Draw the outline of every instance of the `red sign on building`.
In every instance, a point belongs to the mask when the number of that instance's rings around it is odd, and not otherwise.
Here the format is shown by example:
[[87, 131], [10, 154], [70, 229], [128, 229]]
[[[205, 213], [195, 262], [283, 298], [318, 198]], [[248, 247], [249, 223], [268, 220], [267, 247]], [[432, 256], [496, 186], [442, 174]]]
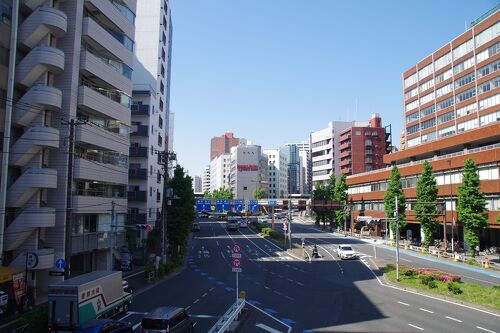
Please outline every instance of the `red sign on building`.
[[258, 171], [258, 165], [243, 164], [239, 164], [237, 165], [238, 171]]

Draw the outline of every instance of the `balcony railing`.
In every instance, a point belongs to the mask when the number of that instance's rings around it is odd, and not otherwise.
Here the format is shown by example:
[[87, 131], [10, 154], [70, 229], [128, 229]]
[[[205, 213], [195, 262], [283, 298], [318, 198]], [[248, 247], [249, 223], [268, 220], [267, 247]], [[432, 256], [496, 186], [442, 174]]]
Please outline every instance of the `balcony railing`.
[[143, 104], [132, 104], [131, 108], [132, 114], [133, 115], [141, 115], [148, 116], [149, 114], [149, 105]]
[[136, 168], [138, 169], [131, 168], [133, 169], [129, 169], [129, 178], [132, 179], [139, 179], [146, 180], [148, 176], [147, 174], [148, 170], [144, 168]]
[[147, 191], [128, 191], [127, 195], [128, 199], [128, 201], [133, 201], [146, 202], [147, 200]]
[[144, 157], [144, 158], [148, 157], [148, 149], [147, 147], [135, 146], [131, 146], [129, 149], [129, 157]]
[[140, 136], [147, 137], [148, 135], [148, 126], [144, 125], [132, 125], [131, 137], [132, 136]]
[[126, 107], [129, 108], [131, 107], [131, 102], [132, 100], [130, 96], [119, 90], [115, 90], [107, 89], [96, 86], [90, 82], [82, 79], [82, 85], [87, 87], [103, 95], [116, 102], [121, 104]]
[[99, 152], [80, 151], [75, 152], [75, 157], [79, 157], [89, 161], [100, 162], [98, 163], [108, 164], [121, 167], [128, 167], [128, 157], [125, 155], [117, 153], [98, 151]]
[[73, 195], [82, 196], [102, 197], [107, 198], [125, 198], [124, 194], [122, 191], [116, 190], [88, 189], [77, 189], [73, 191]]

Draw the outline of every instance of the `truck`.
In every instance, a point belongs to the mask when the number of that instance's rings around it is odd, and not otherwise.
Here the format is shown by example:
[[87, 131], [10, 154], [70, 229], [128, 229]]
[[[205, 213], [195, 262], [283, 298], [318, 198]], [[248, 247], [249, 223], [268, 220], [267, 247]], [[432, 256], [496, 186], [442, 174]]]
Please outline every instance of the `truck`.
[[127, 283], [122, 280], [122, 271], [94, 271], [49, 286], [48, 291], [48, 307], [49, 331], [72, 331], [78, 326], [95, 319], [111, 317], [120, 312], [127, 312], [132, 302], [132, 293]]

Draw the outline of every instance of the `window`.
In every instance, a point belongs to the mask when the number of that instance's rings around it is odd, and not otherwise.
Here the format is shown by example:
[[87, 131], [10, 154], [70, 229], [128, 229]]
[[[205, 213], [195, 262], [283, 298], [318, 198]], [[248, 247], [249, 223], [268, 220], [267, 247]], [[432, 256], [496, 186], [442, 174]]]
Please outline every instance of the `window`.
[[475, 112], [477, 109], [477, 104], [475, 103], [465, 106], [460, 108], [456, 110], [457, 116], [457, 118], [460, 117], [470, 114], [473, 112]]
[[370, 139], [365, 139], [365, 146], [371, 146], [372, 144], [372, 140]]
[[454, 119], [455, 119], [455, 112], [453, 111], [451, 111], [439, 116], [438, 117], [437, 123], [440, 124], [450, 121]]
[[452, 77], [453, 70], [451, 69], [448, 70], [435, 77], [435, 82], [436, 84], [444, 81]]
[[408, 104], [406, 104], [405, 109], [407, 111], [411, 110], [419, 106], [419, 101], [417, 100], [414, 101]]
[[414, 138], [407, 141], [407, 147], [411, 147], [417, 145], [421, 143], [421, 137], [416, 137], [418, 138]]
[[359, 130], [355, 130], [355, 135], [361, 135], [361, 131]]
[[432, 132], [421, 136], [421, 139], [422, 143], [434, 141], [436, 138], [436, 132]]
[[449, 83], [440, 88], [436, 90], [436, 97], [439, 97], [444, 95], [453, 91], [453, 84], [451, 83]]
[[430, 93], [420, 98], [420, 105], [422, 105], [431, 101], [435, 98], [435, 93], [433, 92]]
[[445, 137], [450, 135], [455, 134], [455, 126], [451, 126], [438, 130], [438, 137]]
[[484, 115], [480, 117], [480, 126], [484, 126], [494, 122], [496, 122], [500, 121], [500, 111], [498, 111]]
[[405, 93], [405, 100], [417, 95], [418, 91], [418, 90], [419, 89], [415, 88], [409, 91], [410, 92]]
[[431, 118], [431, 119], [424, 121], [421, 124], [421, 129], [423, 130], [432, 127], [436, 125], [436, 118]]
[[486, 92], [496, 88], [499, 86], [500, 80], [500, 76], [497, 76], [497, 77], [493, 79], [483, 83], [482, 84], [478, 86], [478, 95], [479, 95]]
[[149, 188], [149, 196], [151, 197], [152, 196], [153, 190], [151, 186]]
[[431, 88], [434, 86], [434, 79], [431, 79], [423, 83], [419, 86], [419, 91], [422, 92]]
[[424, 67], [418, 71], [418, 79], [420, 80], [428, 76], [433, 73], [433, 65], [431, 62], [430, 64]]
[[490, 57], [491, 57], [500, 51], [500, 43], [496, 43], [496, 44], [492, 46], [487, 49], [482, 51], [479, 53], [477, 53], [476, 57], [477, 63], [478, 63], [485, 60]]
[[452, 59], [451, 54], [451, 52], [446, 53], [446, 54], [434, 61], [435, 71], [437, 71], [449, 64], [450, 64]]
[[435, 105], [432, 105], [428, 107], [424, 109], [423, 109], [420, 111], [421, 117], [425, 117], [426, 116], [434, 113], [436, 108]]
[[454, 100], [452, 96], [451, 98], [444, 100], [438, 103], [437, 104], [437, 111], [444, 109], [450, 106], [454, 105]]
[[477, 35], [475, 36], [475, 40], [476, 48], [477, 48], [492, 40], [496, 38], [500, 35], [500, 22], [497, 22], [496, 24], [488, 28]]
[[454, 49], [453, 50], [453, 59], [457, 59], [463, 56], [469, 52], [473, 50], [473, 43], [472, 39], [470, 39]]
[[408, 135], [413, 134], [419, 131], [420, 129], [420, 125], [418, 124], [412, 126], [407, 128], [407, 130], [406, 130]]
[[500, 104], [500, 94], [498, 94], [493, 96], [492, 96], [482, 100], [479, 100], [479, 110], [481, 110], [490, 107]]
[[475, 79], [475, 72], [471, 73], [458, 79], [456, 79], [455, 84], [455, 88], [458, 88], [474, 81]]
[[474, 57], [472, 57], [454, 66], [453, 71], [455, 75], [465, 70], [474, 66]]
[[478, 119], [471, 119], [471, 120], [457, 124], [457, 132], [461, 132], [470, 130], [478, 127]]
[[417, 75], [418, 74], [414, 73], [404, 80], [404, 87], [406, 88], [416, 83], [417, 81]]
[[461, 93], [456, 95], [456, 103], [458, 103], [466, 100], [475, 96], [476, 94], [476, 89], [477, 88], [473, 87]]
[[497, 71], [500, 63], [500, 60], [498, 60], [494, 62], [482, 67], [477, 70], [477, 74], [478, 78], [480, 78], [496, 71]]

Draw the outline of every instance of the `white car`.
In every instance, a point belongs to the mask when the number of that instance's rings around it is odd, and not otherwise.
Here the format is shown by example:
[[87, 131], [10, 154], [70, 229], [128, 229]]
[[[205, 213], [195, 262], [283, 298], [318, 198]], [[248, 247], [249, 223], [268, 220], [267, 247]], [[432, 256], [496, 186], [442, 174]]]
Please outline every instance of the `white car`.
[[341, 260], [346, 259], [355, 259], [359, 256], [357, 254], [351, 246], [346, 244], [342, 244], [338, 246], [337, 250], [337, 254], [338, 256]]
[[258, 223], [266, 223], [267, 221], [267, 217], [265, 217], [259, 216], [257, 219]]
[[242, 228], [247, 228], [248, 226], [248, 222], [245, 218], [243, 221], [242, 219], [239, 223], [239, 227]]

